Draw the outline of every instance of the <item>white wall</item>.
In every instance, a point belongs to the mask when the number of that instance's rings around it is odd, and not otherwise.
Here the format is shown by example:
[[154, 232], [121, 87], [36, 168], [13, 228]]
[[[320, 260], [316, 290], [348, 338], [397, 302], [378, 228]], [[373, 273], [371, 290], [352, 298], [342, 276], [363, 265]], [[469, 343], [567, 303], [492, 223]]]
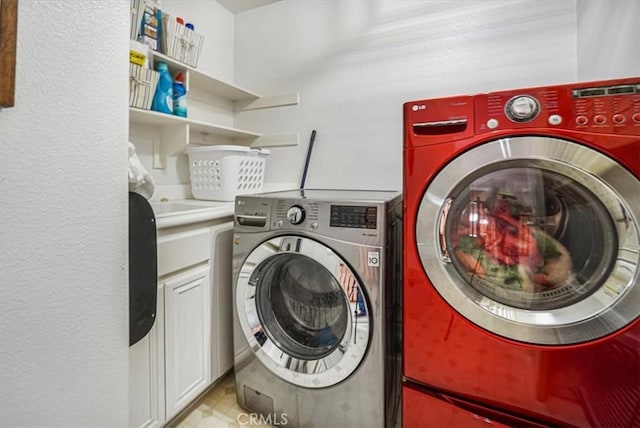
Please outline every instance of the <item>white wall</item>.
[[128, 422], [128, 296], [127, 191], [128, 63], [127, 59], [129, 10], [128, 1], [19, 0], [15, 107], [0, 110], [0, 426], [125, 427]]
[[284, 0], [280, 2], [236, 15], [235, 82], [264, 95], [300, 91], [300, 106], [243, 113], [236, 119], [236, 126], [264, 133], [300, 132], [301, 144], [296, 148], [274, 148], [267, 164], [267, 181], [299, 183], [311, 129], [318, 131], [306, 187], [401, 189], [402, 125], [402, 106], [404, 102], [423, 98], [576, 81], [577, 40], [576, 4], [574, 0], [381, 1]]
[[577, 6], [578, 26], [578, 80], [585, 81], [636, 76], [640, 76], [640, 0], [615, 0], [611, 1], [593, 0], [578, 0]]

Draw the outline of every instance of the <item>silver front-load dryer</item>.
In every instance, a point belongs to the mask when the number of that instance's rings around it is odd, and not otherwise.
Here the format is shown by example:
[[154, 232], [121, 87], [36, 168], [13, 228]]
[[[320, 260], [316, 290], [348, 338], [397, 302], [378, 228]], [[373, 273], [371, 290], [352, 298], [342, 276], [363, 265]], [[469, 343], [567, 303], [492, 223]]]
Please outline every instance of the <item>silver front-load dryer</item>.
[[393, 427], [398, 416], [400, 387], [400, 270], [401, 200], [398, 192], [330, 190], [296, 190], [236, 197], [234, 221], [234, 322], [235, 374], [238, 402], [248, 413], [243, 418], [274, 425], [314, 427]]

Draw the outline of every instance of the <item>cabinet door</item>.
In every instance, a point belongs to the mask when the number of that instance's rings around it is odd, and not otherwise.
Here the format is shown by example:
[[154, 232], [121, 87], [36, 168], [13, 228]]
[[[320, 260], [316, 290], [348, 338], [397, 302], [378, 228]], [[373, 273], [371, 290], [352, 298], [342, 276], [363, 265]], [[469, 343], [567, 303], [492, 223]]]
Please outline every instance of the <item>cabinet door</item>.
[[163, 300], [161, 287], [158, 292], [156, 319], [151, 331], [142, 339], [129, 348], [129, 395], [130, 399], [129, 416], [129, 427], [144, 428], [160, 427], [164, 422], [164, 384], [163, 343]]
[[210, 264], [206, 263], [167, 278], [164, 282], [165, 294], [165, 356], [166, 418], [168, 421], [200, 394], [211, 382], [210, 360], [211, 314], [211, 295]]

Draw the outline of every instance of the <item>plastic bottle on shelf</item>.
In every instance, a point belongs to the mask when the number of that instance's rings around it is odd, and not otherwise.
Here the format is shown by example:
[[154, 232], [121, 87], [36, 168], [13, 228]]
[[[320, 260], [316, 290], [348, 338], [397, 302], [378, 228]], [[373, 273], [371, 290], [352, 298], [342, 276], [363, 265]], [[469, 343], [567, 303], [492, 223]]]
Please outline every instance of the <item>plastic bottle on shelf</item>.
[[187, 117], [187, 102], [186, 95], [187, 91], [184, 85], [183, 73], [179, 72], [176, 76], [173, 85], [173, 96], [174, 114], [183, 117]]
[[151, 109], [155, 111], [161, 112], [169, 114], [173, 114], [173, 80], [169, 71], [167, 63], [163, 62], [156, 62], [156, 69], [160, 74], [155, 94], [153, 100]]

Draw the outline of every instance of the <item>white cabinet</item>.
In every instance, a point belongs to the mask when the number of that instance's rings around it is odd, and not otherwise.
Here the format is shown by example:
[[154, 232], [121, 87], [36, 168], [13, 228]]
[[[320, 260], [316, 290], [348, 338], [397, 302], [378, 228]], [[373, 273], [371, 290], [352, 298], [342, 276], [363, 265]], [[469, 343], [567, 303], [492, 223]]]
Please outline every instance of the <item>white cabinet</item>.
[[164, 342], [164, 297], [162, 287], [159, 283], [157, 301], [156, 320], [150, 332], [141, 340], [129, 348], [129, 415], [130, 427], [152, 428], [161, 427], [165, 423], [164, 389], [164, 360], [163, 356]]
[[130, 408], [130, 426], [149, 428], [162, 426], [174, 417], [233, 366], [233, 355], [231, 305], [232, 282], [231, 267], [233, 222], [215, 220], [190, 225], [160, 229], [158, 233], [158, 290], [156, 320], [149, 334], [130, 348], [129, 380]]
[[210, 350], [211, 346], [211, 287], [209, 262], [169, 277], [164, 281], [165, 303], [165, 387], [166, 419], [169, 420], [193, 400], [211, 384]]
[[255, 147], [292, 146], [298, 145], [298, 134], [265, 135], [247, 130], [238, 129], [233, 126], [234, 116], [237, 112], [258, 109], [299, 104], [299, 93], [281, 94], [276, 96], [264, 97], [253, 92], [217, 79], [195, 68], [188, 66], [165, 55], [150, 51], [153, 60], [166, 62], [173, 77], [182, 71], [187, 89], [187, 99], [188, 117], [186, 118], [130, 107], [130, 135], [146, 135], [154, 140], [153, 161], [155, 168], [164, 168], [167, 155], [181, 151], [187, 143], [207, 144], [236, 144]]
[[159, 427], [163, 420], [160, 415], [158, 392], [159, 388], [158, 384], [159, 374], [157, 360], [158, 351], [157, 346], [157, 322], [149, 334], [131, 347], [129, 351], [129, 370], [130, 374], [129, 391], [130, 403], [129, 412], [130, 426], [139, 427]]
[[211, 315], [211, 237], [209, 225], [200, 223], [195, 225], [158, 230], [158, 262], [159, 292], [163, 293], [163, 327], [164, 336], [163, 345], [159, 353], [164, 369], [161, 373], [164, 379], [163, 389], [159, 391], [164, 411], [164, 421], [168, 421], [200, 394], [211, 382], [210, 359], [211, 335], [210, 319]]

